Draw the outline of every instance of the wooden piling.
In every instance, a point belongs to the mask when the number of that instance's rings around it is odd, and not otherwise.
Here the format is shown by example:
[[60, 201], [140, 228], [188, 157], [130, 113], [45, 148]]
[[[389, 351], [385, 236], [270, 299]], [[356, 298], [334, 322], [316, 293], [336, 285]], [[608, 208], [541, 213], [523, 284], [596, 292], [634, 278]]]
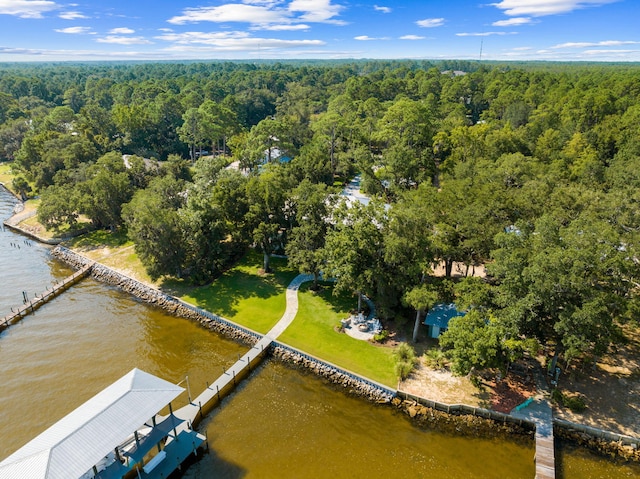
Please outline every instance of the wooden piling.
[[39, 295], [34, 295], [34, 300], [26, 301], [26, 292], [23, 293], [24, 304], [16, 309], [11, 308], [11, 312], [0, 321], [0, 330], [10, 326], [29, 314], [33, 314], [39, 307], [48, 302], [82, 279], [89, 275], [93, 267], [93, 263], [84, 266], [81, 270], [75, 272], [64, 280], [53, 285], [51, 290], [47, 287], [46, 291]]

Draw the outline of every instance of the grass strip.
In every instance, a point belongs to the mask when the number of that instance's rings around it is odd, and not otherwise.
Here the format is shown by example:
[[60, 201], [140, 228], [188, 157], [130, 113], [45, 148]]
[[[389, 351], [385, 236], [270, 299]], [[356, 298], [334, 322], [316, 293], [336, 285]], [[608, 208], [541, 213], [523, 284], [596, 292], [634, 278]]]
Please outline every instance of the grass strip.
[[341, 320], [349, 316], [351, 310], [356, 304], [354, 298], [346, 295], [333, 296], [331, 284], [324, 284], [321, 291], [315, 293], [309, 289], [310, 283], [306, 283], [301, 286], [299, 293], [299, 310], [295, 320], [278, 339], [283, 342], [317, 357], [391, 387], [396, 387], [397, 383], [391, 349], [353, 338], [337, 331]]
[[262, 271], [262, 255], [254, 251], [250, 251], [232, 268], [224, 273], [211, 284], [200, 287], [192, 288], [178, 295], [185, 301], [226, 318], [263, 334], [269, 331], [283, 315], [286, 307], [286, 288], [293, 278], [298, 274], [296, 270], [288, 267], [286, 259], [276, 258], [271, 258], [271, 266], [274, 272], [266, 275]]

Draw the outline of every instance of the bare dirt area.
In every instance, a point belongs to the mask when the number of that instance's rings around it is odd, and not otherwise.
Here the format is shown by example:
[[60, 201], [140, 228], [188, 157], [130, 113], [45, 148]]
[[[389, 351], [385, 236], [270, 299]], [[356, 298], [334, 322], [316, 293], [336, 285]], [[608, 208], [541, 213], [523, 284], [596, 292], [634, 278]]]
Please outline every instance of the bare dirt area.
[[427, 367], [421, 357], [419, 364], [407, 380], [403, 381], [399, 384], [399, 390], [417, 396], [447, 404], [464, 404], [476, 407], [489, 407], [490, 395], [485, 391], [481, 390], [472, 384], [468, 377], [456, 377], [449, 370], [433, 370]]
[[637, 328], [625, 327], [624, 332], [626, 340], [614, 346], [611, 352], [600, 359], [594, 367], [590, 366], [571, 368], [560, 376], [558, 386], [563, 393], [580, 396], [586, 402], [586, 409], [580, 413], [575, 413], [565, 407], [554, 405], [554, 414], [558, 417], [574, 422], [584, 424], [602, 429], [632, 436], [640, 437], [640, 332]]
[[[567, 407], [553, 403], [554, 416], [573, 422], [609, 431], [640, 438], [640, 332], [638, 328], [624, 327], [625, 341], [618, 344], [594, 366], [583, 365], [563, 370], [558, 381], [558, 387], [566, 397], [581, 397], [587, 406], [583, 412], [573, 412]], [[422, 356], [425, 350], [435, 345], [432, 339], [419, 343], [416, 351], [420, 358], [418, 365], [409, 378], [399, 384], [399, 390], [424, 398], [448, 404], [466, 404], [470, 406], [482, 407], [506, 413], [533, 396], [542, 392], [536, 389], [534, 377], [546, 377], [548, 392], [552, 387], [541, 364], [543, 357], [538, 358], [538, 363], [532, 360], [524, 363], [504, 377], [497, 371], [487, 371], [482, 374], [479, 387], [475, 386], [468, 377], [456, 377], [447, 370], [434, 370], [427, 367]]]
[[504, 377], [497, 371], [489, 371], [484, 374], [479, 386], [474, 385], [469, 377], [454, 376], [449, 370], [433, 370], [426, 366], [422, 357], [419, 364], [408, 379], [400, 383], [399, 390], [428, 399], [448, 404], [465, 404], [469, 406], [486, 408], [505, 413], [509, 413], [513, 408], [522, 403], [535, 394], [535, 386], [531, 376], [511, 373]]

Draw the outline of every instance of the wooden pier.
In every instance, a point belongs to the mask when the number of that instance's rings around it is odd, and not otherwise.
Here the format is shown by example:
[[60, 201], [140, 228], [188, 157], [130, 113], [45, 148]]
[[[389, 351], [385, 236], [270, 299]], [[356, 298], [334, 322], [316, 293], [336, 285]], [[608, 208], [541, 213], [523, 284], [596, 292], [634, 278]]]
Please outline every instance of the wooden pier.
[[34, 312], [38, 308], [51, 300], [88, 275], [93, 267], [93, 263], [90, 263], [63, 280], [55, 284], [40, 295], [35, 295], [33, 299], [29, 299], [25, 296], [23, 305], [15, 308], [11, 308], [11, 312], [0, 320], [0, 331], [15, 323], [24, 317]]
[[175, 416], [179, 418], [188, 421], [194, 428], [202, 419], [209, 412], [226, 396], [235, 389], [236, 385], [244, 378], [258, 365], [266, 354], [273, 339], [266, 335], [232, 366], [225, 371], [214, 383], [210, 385], [199, 395], [195, 398], [188, 398], [190, 403], [174, 412]]
[[252, 371], [263, 359], [272, 343], [291, 323], [295, 317], [298, 309], [298, 302], [297, 293], [301, 284], [312, 279], [311, 275], [298, 275], [288, 286], [286, 292], [286, 308], [282, 317], [270, 331], [265, 335], [246, 353], [241, 357], [216, 380], [210, 385], [196, 398], [189, 397], [189, 404], [181, 408], [174, 413], [178, 418], [186, 420], [193, 427], [216, 405], [228, 394], [233, 390], [238, 383]]
[[553, 424], [553, 413], [548, 401], [540, 396], [526, 402], [519, 408], [515, 408], [511, 413], [512, 417], [520, 418], [534, 423], [535, 427], [535, 451], [536, 479], [555, 479], [555, 460], [554, 447]]
[[555, 468], [554, 445], [553, 430], [551, 426], [551, 434], [542, 433], [538, 430], [540, 429], [537, 425], [536, 429], [535, 440], [536, 454], [535, 458], [536, 464], [536, 479], [555, 479]]

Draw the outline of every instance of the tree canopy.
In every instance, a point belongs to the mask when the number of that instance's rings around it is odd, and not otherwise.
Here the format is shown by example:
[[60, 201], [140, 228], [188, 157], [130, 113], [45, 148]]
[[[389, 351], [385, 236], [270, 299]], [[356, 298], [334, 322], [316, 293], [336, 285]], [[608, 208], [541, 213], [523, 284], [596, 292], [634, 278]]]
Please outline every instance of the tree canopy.
[[[262, 250], [266, 272], [271, 254], [286, 252], [292, 265], [304, 272], [336, 278], [336, 289], [369, 296], [384, 319], [416, 317], [416, 327], [429, 308], [452, 294], [472, 312], [453, 323], [441, 341], [459, 372], [501, 364], [520, 354], [528, 340], [551, 345], [567, 359], [578, 360], [603, 353], [619, 335], [619, 326], [637, 311], [640, 264], [638, 250], [640, 226], [640, 142], [636, 131], [640, 115], [640, 67], [633, 65], [502, 63], [454, 61], [346, 61], [342, 62], [260, 62], [58, 65], [5, 65], [0, 68], [0, 160], [13, 162], [16, 188], [25, 195], [41, 194], [40, 221], [51, 229], [88, 217], [95, 228], [126, 229], [151, 276], [175, 275], [206, 283], [249, 246]], [[447, 278], [487, 265], [486, 282], [458, 281], [453, 289], [434, 277], [433, 268], [442, 261]], [[339, 192], [356, 172], [371, 200], [369, 204], [339, 202]]]

